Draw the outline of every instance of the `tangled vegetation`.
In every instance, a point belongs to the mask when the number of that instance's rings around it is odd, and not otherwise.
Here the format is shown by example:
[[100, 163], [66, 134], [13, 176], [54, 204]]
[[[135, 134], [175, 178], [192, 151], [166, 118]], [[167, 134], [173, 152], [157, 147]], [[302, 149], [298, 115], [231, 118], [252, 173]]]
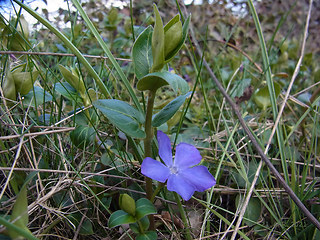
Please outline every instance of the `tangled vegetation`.
[[[0, 13], [0, 239], [257, 239], [320, 239], [319, 173], [320, 169], [319, 118], [320, 43], [319, 38], [320, 4], [316, 1], [204, 1], [199, 5], [186, 5], [180, 1], [131, 1], [122, 8], [106, 7], [106, 0], [88, 1], [68, 0], [69, 9], [60, 9], [53, 22], [48, 10], [36, 11], [23, 1], [13, 0], [12, 11], [15, 15], [8, 19]], [[33, 26], [27, 22], [27, 14], [38, 21]], [[178, 156], [173, 161], [172, 152]]]

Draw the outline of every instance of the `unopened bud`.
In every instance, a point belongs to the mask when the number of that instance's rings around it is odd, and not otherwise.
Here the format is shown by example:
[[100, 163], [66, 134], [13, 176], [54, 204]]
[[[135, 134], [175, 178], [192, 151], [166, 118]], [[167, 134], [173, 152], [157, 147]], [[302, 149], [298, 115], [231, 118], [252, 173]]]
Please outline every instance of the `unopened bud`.
[[136, 207], [134, 199], [127, 194], [121, 194], [119, 200], [119, 205], [121, 209], [133, 216], [135, 216]]

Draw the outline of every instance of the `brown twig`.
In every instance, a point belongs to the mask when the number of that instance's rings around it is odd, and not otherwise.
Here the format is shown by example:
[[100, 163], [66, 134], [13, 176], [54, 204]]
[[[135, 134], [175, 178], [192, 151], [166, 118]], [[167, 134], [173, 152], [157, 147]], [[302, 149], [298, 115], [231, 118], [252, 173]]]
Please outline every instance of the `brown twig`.
[[[1, 54], [6, 55], [12, 54], [17, 55], [38, 55], [53, 56], [70, 57], [75, 57], [76, 55], [68, 53], [62, 53], [44, 52], [37, 52], [19, 51], [0, 51], [0, 56]], [[104, 56], [90, 55], [82, 55], [85, 57], [90, 58], [105, 59], [109, 59], [109, 58]], [[116, 60], [123, 61], [132, 61], [131, 59], [119, 58], [115, 58]]]

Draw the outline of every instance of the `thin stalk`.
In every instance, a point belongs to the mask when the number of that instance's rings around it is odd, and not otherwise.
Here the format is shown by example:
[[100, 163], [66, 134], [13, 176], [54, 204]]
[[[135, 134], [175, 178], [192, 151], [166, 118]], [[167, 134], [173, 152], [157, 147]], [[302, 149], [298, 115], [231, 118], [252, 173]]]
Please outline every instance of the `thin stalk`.
[[181, 216], [183, 222], [186, 230], [185, 236], [187, 240], [191, 240], [192, 239], [191, 235], [190, 230], [187, 219], [186, 214], [184, 210], [180, 199], [177, 193], [175, 192], [173, 192], [179, 209]]
[[150, 201], [153, 203], [155, 198], [160, 191], [164, 186], [166, 184], [162, 183], [159, 183], [156, 189], [153, 193], [152, 197], [151, 197]]
[[[152, 157], [152, 144], [153, 136], [152, 117], [155, 97], [156, 95], [156, 91], [149, 91], [149, 92], [146, 115], [145, 126], [146, 137], [144, 141], [145, 158], [148, 157]], [[146, 194], [147, 198], [151, 201], [153, 194], [152, 181], [153, 180], [147, 177], [146, 178]], [[153, 215], [149, 215], [150, 227], [151, 231], [155, 229]]]

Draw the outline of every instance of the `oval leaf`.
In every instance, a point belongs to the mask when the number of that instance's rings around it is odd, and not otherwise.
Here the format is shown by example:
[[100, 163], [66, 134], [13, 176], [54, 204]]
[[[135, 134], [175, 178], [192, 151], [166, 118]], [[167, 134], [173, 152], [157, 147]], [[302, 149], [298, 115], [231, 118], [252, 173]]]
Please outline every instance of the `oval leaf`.
[[136, 240], [157, 240], [157, 233], [154, 231], [148, 231], [146, 232], [142, 233], [144, 234], [139, 234], [136, 236]]
[[39, 74], [39, 71], [34, 71], [32, 72], [16, 72], [12, 73], [13, 77], [15, 83], [16, 91], [21, 93], [23, 95], [27, 94], [32, 88], [35, 81]]
[[166, 85], [170, 85], [176, 93], [180, 90], [181, 94], [186, 94], [189, 90], [189, 86], [187, 82], [184, 79], [177, 75], [167, 71], [162, 71], [164, 72], [156, 72], [148, 74], [138, 81], [137, 85], [137, 89], [141, 91], [149, 90], [154, 91], [155, 91], [159, 88]]
[[24, 96], [23, 100], [23, 104], [26, 106], [33, 105], [36, 103], [37, 105], [41, 105], [45, 102], [52, 101], [52, 95], [51, 95], [46, 91], [40, 87], [38, 86], [34, 86], [32, 90], [26, 95]]
[[189, 27], [190, 17], [191, 19], [190, 14], [184, 23], [182, 29], [182, 39], [180, 43], [181, 44], [178, 44], [176, 48], [167, 55], [165, 59], [165, 63], [167, 63], [172, 60], [172, 59], [182, 47], [183, 46], [185, 41], [187, 37]]
[[95, 131], [93, 127], [83, 126], [84, 125], [79, 125], [70, 133], [70, 137], [73, 144], [77, 147], [83, 149], [87, 146], [94, 141], [95, 137]]
[[153, 64], [152, 49], [151, 45], [152, 43], [152, 27], [150, 26], [144, 30], [139, 36], [136, 40], [133, 46], [132, 53], [132, 57], [134, 65], [134, 70], [137, 78], [140, 79], [149, 73], [151, 69]]
[[145, 132], [140, 129], [140, 124], [144, 123], [144, 117], [141, 112], [140, 112], [127, 103], [119, 100], [113, 99], [106, 99], [102, 100], [98, 100], [92, 104], [101, 111], [108, 119], [113, 125], [117, 127], [122, 131], [132, 137], [141, 138], [145, 138]]
[[111, 214], [110, 219], [109, 217], [108, 227], [111, 228], [124, 224], [128, 224], [136, 222], [135, 218], [131, 215], [122, 210], [119, 210]]
[[55, 86], [55, 90], [59, 93], [66, 98], [71, 101], [76, 101], [78, 103], [82, 103], [82, 100], [76, 89], [69, 83], [67, 82], [64, 82], [60, 83], [56, 83]]
[[164, 54], [164, 32], [163, 23], [159, 12], [156, 5], [154, 3], [154, 7], [155, 21], [154, 30], [152, 36], [152, 49], [153, 63], [153, 67], [152, 65], [153, 72], [159, 71], [163, 68], [164, 64], [165, 57]]
[[137, 220], [139, 220], [145, 216], [147, 215], [154, 214], [157, 212], [155, 207], [154, 206], [149, 200], [145, 198], [142, 198], [136, 201], [136, 212], [135, 216]]
[[[262, 88], [255, 94], [254, 99], [255, 103], [261, 108], [264, 110], [268, 107], [272, 106], [271, 105], [270, 95], [269, 93], [268, 86], [266, 86]], [[279, 84], [275, 82], [274, 81], [274, 86], [276, 98], [280, 94], [281, 88]]]
[[153, 116], [152, 125], [154, 127], [158, 127], [169, 120], [179, 109], [181, 105], [185, 102], [186, 98], [190, 96], [191, 92], [187, 93], [187, 94], [179, 96], [172, 101], [168, 104], [159, 112], [155, 115]]
[[[262, 209], [260, 200], [257, 198], [255, 198], [251, 197], [247, 206], [244, 216], [244, 220], [243, 220], [248, 226], [252, 226], [256, 224], [258, 221], [260, 217]], [[238, 209], [240, 202], [241, 198], [243, 198], [243, 195], [238, 194], [236, 198], [236, 205]]]

